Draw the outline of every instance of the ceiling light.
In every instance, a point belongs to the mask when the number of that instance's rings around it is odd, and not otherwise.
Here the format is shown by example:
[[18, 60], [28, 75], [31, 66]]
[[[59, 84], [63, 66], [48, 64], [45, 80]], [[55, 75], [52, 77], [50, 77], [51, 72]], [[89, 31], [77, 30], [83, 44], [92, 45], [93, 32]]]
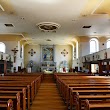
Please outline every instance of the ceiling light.
[[50, 32], [56, 32], [56, 30], [60, 28], [60, 25], [56, 23], [52, 22], [42, 22], [38, 24], [37, 25], [37, 26], [41, 31], [46, 32], [44, 31], [48, 32], [52, 31]]

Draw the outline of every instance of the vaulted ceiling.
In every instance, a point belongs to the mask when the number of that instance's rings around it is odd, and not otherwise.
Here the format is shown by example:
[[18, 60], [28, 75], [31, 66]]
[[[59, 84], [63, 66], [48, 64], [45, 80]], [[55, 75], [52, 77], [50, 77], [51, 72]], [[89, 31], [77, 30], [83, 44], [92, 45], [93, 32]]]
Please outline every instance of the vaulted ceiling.
[[[88, 37], [95, 36], [104, 36], [109, 37], [110, 35], [110, 16], [109, 18], [110, 10], [110, 0], [0, 0], [0, 40], [2, 40], [7, 37], [9, 41], [11, 37], [15, 35], [15, 39], [17, 39], [19, 35], [21, 40], [25, 40], [27, 44], [31, 44], [35, 45], [42, 44], [71, 44], [73, 41], [75, 37], [79, 37], [88, 36]], [[11, 25], [6, 26], [8, 24], [13, 24], [10, 26]], [[37, 26], [40, 24], [40, 27]]]

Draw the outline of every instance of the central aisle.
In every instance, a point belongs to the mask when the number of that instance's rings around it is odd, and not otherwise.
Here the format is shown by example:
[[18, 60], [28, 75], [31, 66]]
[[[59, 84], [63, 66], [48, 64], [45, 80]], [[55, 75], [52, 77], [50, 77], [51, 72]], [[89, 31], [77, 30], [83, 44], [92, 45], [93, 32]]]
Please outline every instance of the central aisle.
[[63, 101], [61, 97], [60, 96], [60, 95], [56, 86], [56, 84], [53, 79], [53, 75], [49, 74], [50, 75], [46, 74], [45, 73], [44, 78], [43, 82], [42, 82], [37, 94], [35, 98], [31, 107], [31, 110], [67, 110], [66, 106]]

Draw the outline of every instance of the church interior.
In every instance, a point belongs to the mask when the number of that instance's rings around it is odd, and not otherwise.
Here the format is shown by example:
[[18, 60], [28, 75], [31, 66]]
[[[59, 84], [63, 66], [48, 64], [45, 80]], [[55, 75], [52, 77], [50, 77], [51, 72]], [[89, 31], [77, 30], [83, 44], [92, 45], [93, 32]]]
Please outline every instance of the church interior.
[[110, 84], [109, 82], [110, 78], [110, 33], [109, 28], [110, 30], [110, 0], [0, 0], [0, 110], [54, 110], [110, 110], [110, 92], [109, 88]]

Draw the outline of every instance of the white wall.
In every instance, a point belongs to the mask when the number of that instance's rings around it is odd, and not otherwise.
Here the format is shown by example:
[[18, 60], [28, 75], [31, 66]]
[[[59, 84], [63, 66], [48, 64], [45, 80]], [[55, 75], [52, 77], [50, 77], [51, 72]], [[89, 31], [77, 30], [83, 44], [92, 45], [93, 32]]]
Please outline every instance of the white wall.
[[[86, 40], [86, 37], [85, 39], [84, 37], [85, 41], [80, 42], [79, 46], [80, 44], [80, 56], [84, 56], [90, 54], [90, 43], [89, 42], [91, 38], [90, 38]], [[106, 49], [106, 43], [107, 39], [98, 39], [99, 43], [99, 51], [105, 49]], [[104, 45], [103, 46], [103, 44], [104, 44]]]
[[[55, 48], [55, 62], [57, 62], [57, 67], [59, 67], [61, 62], [65, 60], [66, 61], [68, 62], [70, 68], [71, 66], [72, 68], [72, 55], [73, 57], [72, 52], [72, 46], [68, 45], [56, 45]], [[64, 49], [69, 53], [64, 57], [61, 53]]]
[[[105, 49], [106, 49], [106, 42], [99, 42], [99, 51]], [[103, 46], [103, 44], [104, 44], [104, 45]]]
[[79, 56], [84, 56], [90, 54], [90, 47], [89, 42], [81, 42], [80, 45], [80, 52], [81, 50], [80, 54], [82, 54]]
[[16, 41], [2, 41], [6, 46], [6, 53], [11, 54], [9, 55], [14, 55], [12, 51], [10, 50], [14, 50], [12, 49], [16, 48], [18, 49], [18, 42]]
[[[26, 45], [24, 48], [24, 57], [25, 55], [24, 62], [24, 66], [27, 67], [27, 63], [28, 64], [30, 60], [33, 60], [37, 67], [36, 67], [37, 69], [40, 65], [40, 60], [41, 62], [40, 57], [41, 53], [40, 50], [41, 52], [40, 45]], [[32, 48], [36, 53], [32, 56], [28, 53]]]

